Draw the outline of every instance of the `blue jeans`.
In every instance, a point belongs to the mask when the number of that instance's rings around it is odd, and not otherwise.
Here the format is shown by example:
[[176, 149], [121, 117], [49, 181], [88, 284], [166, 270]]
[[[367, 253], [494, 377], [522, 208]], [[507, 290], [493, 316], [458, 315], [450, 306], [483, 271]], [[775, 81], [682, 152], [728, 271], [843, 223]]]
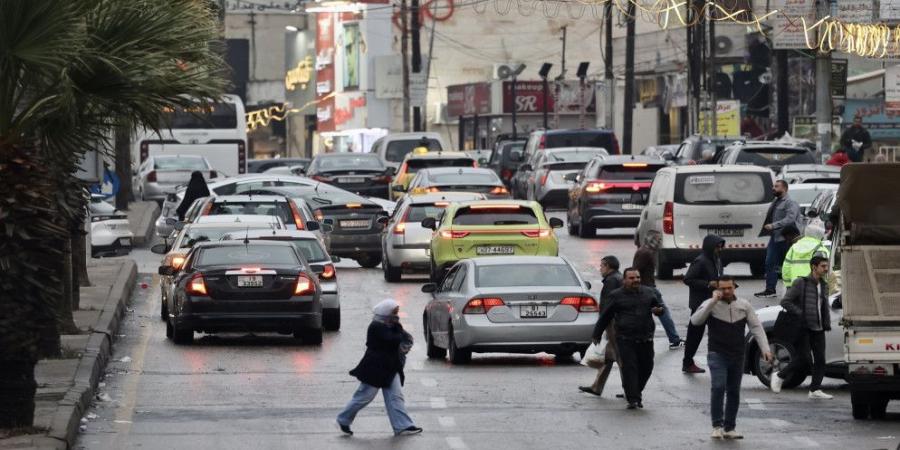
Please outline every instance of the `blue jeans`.
[[[405, 409], [405, 401], [402, 393], [399, 375], [395, 375], [390, 387], [381, 388], [383, 394], [386, 410], [392, 427], [395, 434], [415, 425]], [[379, 388], [361, 382], [352, 398], [337, 417], [337, 422], [342, 425], [350, 426], [354, 420], [358, 412], [370, 403], [376, 396]]]
[[665, 331], [670, 344], [675, 344], [680, 343], [681, 339], [678, 333], [670, 312], [668, 308], [663, 301], [661, 292], [656, 287], [651, 288], [654, 290], [660, 302], [664, 307], [664, 313], [660, 316], [658, 316], [658, 320], [663, 327]]
[[735, 430], [736, 418], [740, 403], [740, 391], [743, 372], [743, 357], [728, 356], [720, 353], [710, 352], [707, 356], [708, 364], [711, 380], [711, 404], [710, 411], [713, 427], [723, 427], [725, 431]]
[[778, 281], [784, 259], [789, 248], [787, 241], [774, 241], [774, 238], [770, 238], [767, 248], [765, 261], [766, 279], [766, 290], [774, 291]]

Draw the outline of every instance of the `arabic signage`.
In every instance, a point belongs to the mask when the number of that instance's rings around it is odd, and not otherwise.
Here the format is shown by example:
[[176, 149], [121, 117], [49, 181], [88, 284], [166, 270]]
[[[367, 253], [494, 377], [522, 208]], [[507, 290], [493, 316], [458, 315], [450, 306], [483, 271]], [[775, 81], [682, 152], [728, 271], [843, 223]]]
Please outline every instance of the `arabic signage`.
[[[740, 102], [732, 100], [723, 100], [717, 102], [716, 117], [716, 135], [721, 136], [740, 136]], [[712, 135], [712, 130], [707, 128], [709, 124], [707, 117], [710, 112], [701, 110], [699, 118], [699, 134]]]
[[319, 12], [316, 16], [316, 78], [317, 82], [316, 91], [318, 104], [317, 109], [317, 131], [335, 131], [334, 115], [333, 111], [335, 107], [334, 97], [329, 95], [333, 88], [335, 72], [333, 62], [334, 47], [335, 43], [334, 36], [335, 13]]
[[350, 94], [340, 94], [336, 96], [334, 114], [333, 118], [335, 126], [338, 130], [344, 130], [361, 128], [365, 128], [366, 120], [366, 108], [367, 101], [365, 93], [354, 93]]
[[868, 24], [873, 22], [875, 14], [875, 8], [873, 0], [841, 0], [834, 5], [837, 9], [836, 18], [846, 23], [863, 23]]
[[303, 2], [296, 0], [291, 1], [285, 0], [278, 1], [274, 0], [226, 0], [223, 5], [227, 11], [232, 11], [237, 12], [241, 11], [272, 12], [278, 12], [291, 13], [302, 8]]
[[298, 87], [301, 89], [305, 89], [311, 80], [313, 71], [313, 61], [311, 56], [308, 56], [296, 64], [296, 67], [288, 71], [285, 77], [285, 88], [289, 91], [295, 91]]
[[886, 110], [883, 100], [879, 99], [848, 99], [845, 104], [843, 116], [842, 114], [843, 123], [848, 124], [852, 123], [855, 116], [858, 115], [862, 118], [863, 127], [867, 129], [870, 135], [873, 140], [900, 140], [900, 111]]
[[770, 9], [779, 11], [774, 20], [774, 29], [772, 33], [773, 48], [778, 49], [788, 49], [807, 48], [805, 31], [800, 17], [805, 18], [808, 27], [814, 24], [816, 16], [815, 0], [773, 0]]
[[491, 85], [488, 83], [471, 83], [469, 84], [449, 86], [447, 89], [448, 94], [447, 111], [448, 117], [452, 117], [490, 114], [491, 110]]
[[832, 97], [839, 98], [846, 98], [847, 94], [848, 61], [845, 59], [832, 59], [831, 64], [831, 89]]
[[[547, 111], [553, 113], [558, 106], [560, 114], [579, 114], [582, 104], [586, 105], [585, 112], [592, 113], [596, 112], [595, 95], [595, 89], [588, 83], [582, 89], [579, 81], [567, 81], [558, 83], [550, 83], [548, 86], [550, 90], [547, 94]], [[512, 95], [512, 81], [506, 81], [502, 82], [503, 106], [502, 113], [511, 113], [515, 103], [517, 113], [542, 113], [544, 109], [544, 94], [542, 81], [517, 81], [515, 102]]]

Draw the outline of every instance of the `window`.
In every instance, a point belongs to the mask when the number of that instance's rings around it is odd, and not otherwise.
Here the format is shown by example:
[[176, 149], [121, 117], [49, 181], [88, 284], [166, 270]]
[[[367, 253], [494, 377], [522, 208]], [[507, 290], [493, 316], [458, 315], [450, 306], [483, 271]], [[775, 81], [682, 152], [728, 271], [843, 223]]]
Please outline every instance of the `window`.
[[450, 272], [446, 275], [440, 287], [439, 292], [447, 292], [452, 290], [452, 286], [455, 281], [455, 277], [459, 270], [459, 266], [451, 268]]
[[437, 219], [444, 213], [444, 206], [436, 206], [432, 204], [418, 204], [410, 206], [406, 218], [406, 222], [420, 222], [426, 218], [431, 217]]
[[476, 287], [483, 288], [514, 286], [580, 286], [577, 277], [569, 266], [565, 264], [516, 264], [512, 269], [505, 265], [487, 265], [478, 267], [475, 283]]
[[222, 247], [212, 247], [202, 249], [196, 263], [197, 266], [220, 265], [240, 265], [247, 264], [270, 265], [299, 265], [300, 263], [293, 248], [285, 246], [259, 245], [231, 245]]
[[204, 159], [191, 157], [158, 157], [154, 159], [154, 168], [158, 170], [179, 170], [190, 171], [197, 170], [202, 171], [209, 170], [209, 167]]
[[545, 141], [545, 148], [572, 147], [597, 147], [607, 149], [613, 149], [613, 135], [608, 132], [576, 132], [572, 133], [547, 133]]
[[732, 172], [730, 173], [702, 173], [682, 174], [678, 175], [676, 190], [675, 202], [683, 204], [750, 204], [769, 203], [772, 199], [771, 187], [772, 183], [770, 175], [763, 173], [746, 173]]
[[369, 154], [363, 155], [344, 155], [333, 157], [320, 158], [314, 165], [313, 169], [317, 171], [338, 170], [384, 170], [385, 167], [379, 158], [375, 155]]
[[440, 185], [465, 185], [470, 184], [483, 185], [485, 184], [490, 185], [499, 184], [500, 180], [494, 172], [464, 172], [460, 171], [455, 173], [431, 173], [428, 177], [430, 183]]
[[216, 202], [210, 210], [208, 215], [251, 215], [276, 216], [280, 218], [283, 223], [293, 223], [293, 215], [286, 201], [243, 201], [233, 202]]
[[461, 292], [464, 283], [466, 278], [467, 272], [467, 268], [465, 265], [461, 265], [458, 270], [455, 277], [452, 285], [451, 290], [455, 292]]
[[196, 244], [200, 242], [217, 241], [227, 234], [234, 232], [234, 227], [216, 229], [212, 228], [201, 228], [203, 229], [192, 228], [186, 231], [180, 242], [179, 248], [191, 248]]
[[230, 103], [214, 102], [206, 106], [198, 105], [187, 110], [180, 108], [173, 110], [164, 111], [161, 128], [168, 129], [233, 129], [237, 128], [237, 115], [235, 105]]
[[443, 150], [439, 141], [434, 139], [424, 138], [423, 139], [405, 140], [399, 140], [388, 142], [385, 154], [385, 160], [393, 162], [401, 162], [407, 154], [417, 147], [422, 146], [427, 146], [430, 151], [434, 151]]
[[538, 219], [531, 208], [515, 205], [508, 208], [504, 207], [475, 208], [469, 207], [463, 207], [457, 210], [452, 222], [453, 225], [533, 225], [538, 224]]
[[474, 167], [475, 163], [474, 160], [467, 158], [424, 158], [420, 159], [411, 159], [407, 161], [407, 173], [417, 173], [420, 169], [429, 168], [452, 167]]
[[647, 165], [636, 167], [629, 167], [619, 164], [599, 164], [599, 172], [595, 171], [595, 178], [605, 180], [640, 181], [646, 181], [653, 180], [657, 171], [664, 167], [663, 165], [645, 164]]
[[791, 164], [816, 164], [814, 155], [809, 151], [805, 149], [796, 149], [771, 147], [773, 148], [752, 148], [754, 149], [745, 148], [740, 150], [735, 159], [735, 163], [748, 163], [765, 167], [774, 165], [781, 166]]

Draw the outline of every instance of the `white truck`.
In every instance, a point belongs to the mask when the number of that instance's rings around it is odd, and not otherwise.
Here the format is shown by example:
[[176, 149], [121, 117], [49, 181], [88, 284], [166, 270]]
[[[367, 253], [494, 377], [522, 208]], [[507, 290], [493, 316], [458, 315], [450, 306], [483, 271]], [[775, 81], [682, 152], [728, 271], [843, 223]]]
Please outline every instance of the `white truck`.
[[845, 361], [847, 365], [847, 380], [851, 391], [852, 414], [855, 419], [881, 419], [885, 417], [888, 401], [900, 398], [900, 188], [900, 164], [851, 164], [843, 167], [837, 203], [840, 216], [834, 233], [836, 254], [841, 273]]

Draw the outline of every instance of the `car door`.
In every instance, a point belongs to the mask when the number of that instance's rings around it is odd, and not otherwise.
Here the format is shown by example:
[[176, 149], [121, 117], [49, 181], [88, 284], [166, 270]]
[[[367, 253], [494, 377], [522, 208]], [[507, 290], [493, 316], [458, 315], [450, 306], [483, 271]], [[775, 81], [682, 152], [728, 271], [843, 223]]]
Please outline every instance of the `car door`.
[[526, 199], [533, 200], [537, 191], [540, 178], [545, 170], [541, 166], [546, 160], [546, 152], [540, 152], [535, 155], [534, 162], [532, 166], [532, 170], [529, 176], [528, 182], [523, 193]]
[[448, 332], [450, 321], [450, 312], [449, 307], [452, 288], [461, 265], [455, 265], [448, 273], [433, 294], [427, 306], [429, 325], [432, 335], [434, 341], [438, 346], [446, 348], [449, 346]]
[[661, 231], [661, 222], [669, 184], [672, 178], [669, 172], [658, 172], [651, 186], [647, 205], [643, 209], [638, 227], [635, 245], [639, 246], [645, 235], [649, 230], [656, 230]]

